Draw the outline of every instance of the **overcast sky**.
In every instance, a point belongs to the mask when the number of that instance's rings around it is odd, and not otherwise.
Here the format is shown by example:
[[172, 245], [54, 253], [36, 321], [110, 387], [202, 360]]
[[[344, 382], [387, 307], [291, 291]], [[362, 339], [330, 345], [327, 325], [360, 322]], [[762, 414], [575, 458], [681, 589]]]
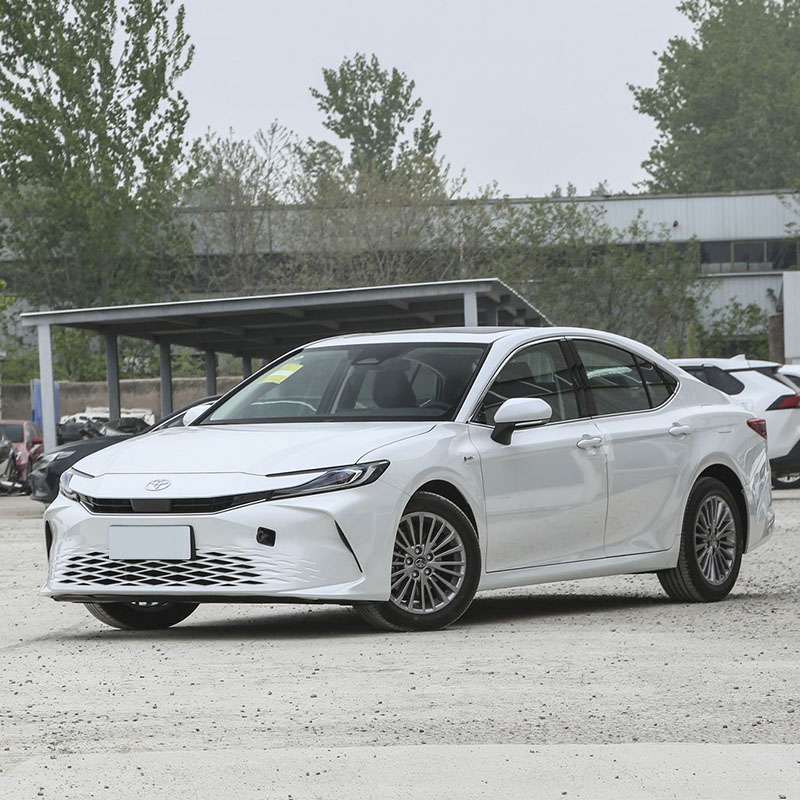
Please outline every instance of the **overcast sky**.
[[663, 49], [670, 36], [688, 31], [686, 22], [675, 10], [676, 0], [289, 0], [188, 0], [187, 26], [196, 46], [196, 61], [182, 83], [191, 105], [190, 135], [200, 135], [208, 128], [249, 136], [276, 118], [302, 136], [323, 136], [319, 113], [307, 87], [321, 85], [321, 70], [358, 51], [375, 52], [384, 66], [397, 66], [416, 81], [418, 91], [443, 134], [441, 149], [454, 166], [466, 169], [472, 188], [495, 179], [504, 193], [516, 196], [539, 195], [572, 181], [583, 194], [604, 178], [615, 191], [629, 189], [644, 176], [640, 166], [656, 133], [649, 120], [634, 112], [627, 82], [653, 84], [658, 66], [653, 51]]

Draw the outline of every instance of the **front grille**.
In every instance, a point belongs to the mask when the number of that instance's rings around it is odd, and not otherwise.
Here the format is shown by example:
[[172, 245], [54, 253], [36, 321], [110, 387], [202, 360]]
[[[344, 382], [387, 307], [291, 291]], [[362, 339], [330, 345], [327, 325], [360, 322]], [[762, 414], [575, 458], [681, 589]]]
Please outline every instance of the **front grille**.
[[81, 494], [81, 502], [90, 512], [100, 514], [191, 514], [214, 513], [250, 503], [269, 499], [270, 492], [257, 492], [244, 494], [199, 498], [96, 498]]
[[58, 584], [68, 586], [112, 587], [163, 587], [184, 588], [215, 587], [254, 587], [268, 582], [313, 581], [318, 579], [317, 564], [301, 559], [286, 560], [272, 553], [267, 557], [248, 550], [232, 548], [224, 552], [219, 550], [198, 550], [194, 559], [185, 561], [150, 560], [134, 561], [111, 560], [105, 552], [97, 551], [64, 553], [57, 559], [53, 572], [53, 580]]

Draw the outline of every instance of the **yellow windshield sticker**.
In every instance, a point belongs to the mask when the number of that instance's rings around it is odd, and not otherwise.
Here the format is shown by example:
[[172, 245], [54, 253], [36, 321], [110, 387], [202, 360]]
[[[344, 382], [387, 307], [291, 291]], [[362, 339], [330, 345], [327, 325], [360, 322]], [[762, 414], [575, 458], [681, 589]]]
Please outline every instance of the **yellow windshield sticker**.
[[298, 371], [304, 366], [299, 363], [289, 363], [283, 365], [268, 373], [261, 378], [261, 382], [274, 383], [279, 384]]

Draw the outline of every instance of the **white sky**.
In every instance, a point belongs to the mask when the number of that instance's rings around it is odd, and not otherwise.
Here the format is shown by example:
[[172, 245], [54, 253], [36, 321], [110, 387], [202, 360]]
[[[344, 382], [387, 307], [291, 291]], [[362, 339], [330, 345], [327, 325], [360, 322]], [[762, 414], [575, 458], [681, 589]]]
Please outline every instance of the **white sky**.
[[417, 90], [443, 134], [441, 151], [456, 168], [465, 168], [472, 188], [496, 179], [503, 193], [517, 196], [541, 194], [572, 181], [583, 194], [604, 178], [614, 190], [629, 189], [644, 176], [640, 166], [656, 134], [650, 120], [636, 113], [626, 83], [653, 84], [658, 66], [653, 51], [662, 50], [670, 36], [689, 31], [686, 21], [675, 11], [676, 0], [289, 0], [187, 0], [187, 26], [196, 46], [196, 59], [181, 85], [191, 104], [190, 136], [201, 135], [208, 128], [249, 136], [276, 118], [302, 136], [323, 136], [319, 113], [307, 87], [321, 87], [321, 70], [358, 51], [375, 52], [385, 67], [397, 66], [417, 82]]

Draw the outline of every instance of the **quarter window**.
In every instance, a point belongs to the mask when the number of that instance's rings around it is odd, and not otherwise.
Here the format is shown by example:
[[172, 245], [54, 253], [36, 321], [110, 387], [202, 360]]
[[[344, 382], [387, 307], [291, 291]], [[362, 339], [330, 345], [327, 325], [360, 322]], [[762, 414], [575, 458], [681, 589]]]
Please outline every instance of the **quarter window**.
[[553, 409], [552, 421], [574, 420], [580, 416], [577, 395], [577, 384], [573, 369], [567, 362], [559, 342], [553, 341], [534, 345], [519, 352], [506, 363], [488, 391], [476, 417], [477, 422], [493, 425], [495, 412], [505, 400], [512, 398], [539, 398], [545, 400]]
[[663, 404], [672, 396], [677, 386], [677, 381], [673, 376], [657, 367], [653, 364], [637, 359], [637, 363], [649, 396], [651, 406], [655, 408]]
[[594, 399], [596, 415], [609, 415], [644, 410], [651, 408], [648, 392], [639, 368], [633, 355], [619, 348], [601, 343], [577, 339], [574, 344], [585, 369], [588, 385]]

